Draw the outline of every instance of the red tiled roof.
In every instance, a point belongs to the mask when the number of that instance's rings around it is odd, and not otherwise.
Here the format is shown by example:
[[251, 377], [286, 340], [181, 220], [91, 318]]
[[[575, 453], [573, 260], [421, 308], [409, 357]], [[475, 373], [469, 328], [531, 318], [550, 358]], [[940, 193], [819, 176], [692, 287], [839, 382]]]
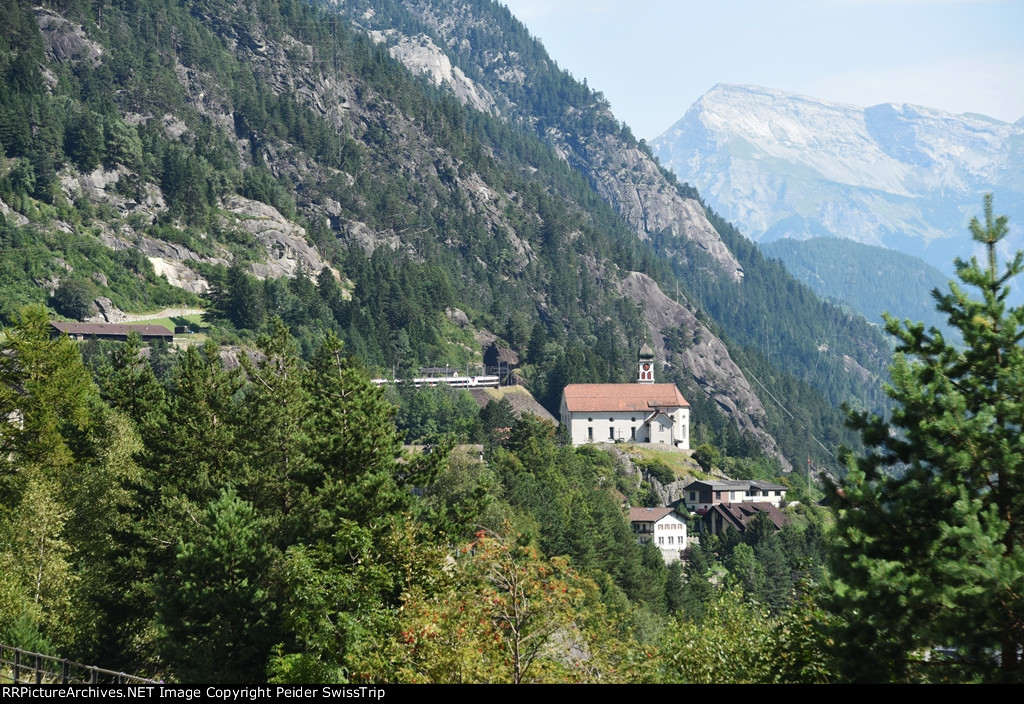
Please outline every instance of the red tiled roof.
[[573, 384], [566, 386], [563, 393], [567, 408], [571, 412], [634, 411], [646, 412], [653, 408], [680, 407], [689, 407], [688, 403], [674, 384]]
[[646, 508], [631, 508], [629, 515], [630, 522], [636, 522], [643, 521], [656, 522], [662, 518], [674, 512], [674, 509], [670, 507]]

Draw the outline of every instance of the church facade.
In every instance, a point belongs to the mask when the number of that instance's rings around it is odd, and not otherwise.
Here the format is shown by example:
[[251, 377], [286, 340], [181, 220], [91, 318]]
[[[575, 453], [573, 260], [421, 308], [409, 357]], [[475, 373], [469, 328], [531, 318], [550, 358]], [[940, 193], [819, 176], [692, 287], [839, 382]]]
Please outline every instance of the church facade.
[[654, 383], [654, 357], [649, 347], [645, 344], [641, 349], [638, 361], [637, 384], [572, 384], [564, 388], [560, 409], [560, 420], [570, 433], [573, 445], [604, 442], [632, 442], [670, 445], [682, 449], [689, 449], [689, 431], [690, 409], [689, 404], [674, 384]]

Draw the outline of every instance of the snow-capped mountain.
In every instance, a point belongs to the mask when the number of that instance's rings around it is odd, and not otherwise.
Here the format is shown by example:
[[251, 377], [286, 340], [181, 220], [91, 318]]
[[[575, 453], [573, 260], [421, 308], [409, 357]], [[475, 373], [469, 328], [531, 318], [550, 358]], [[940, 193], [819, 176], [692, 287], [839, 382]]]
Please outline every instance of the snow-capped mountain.
[[697, 101], [677, 123], [651, 143], [661, 162], [699, 189], [707, 203], [756, 241], [819, 236], [843, 237], [916, 255], [949, 272], [953, 256], [969, 257], [974, 252], [965, 224], [980, 212], [983, 193], [993, 192], [996, 213], [1010, 215], [1011, 233], [1007, 249], [1024, 249], [1024, 119], [1013, 124], [976, 114], [955, 115], [925, 107], [891, 104], [862, 108], [754, 86], [717, 85]]

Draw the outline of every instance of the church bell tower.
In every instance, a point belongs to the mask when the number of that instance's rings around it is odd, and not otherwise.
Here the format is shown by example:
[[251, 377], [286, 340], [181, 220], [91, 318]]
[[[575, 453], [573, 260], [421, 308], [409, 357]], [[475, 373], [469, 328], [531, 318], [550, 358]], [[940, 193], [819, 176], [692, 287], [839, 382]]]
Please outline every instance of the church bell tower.
[[654, 354], [651, 348], [645, 342], [640, 349], [638, 355], [638, 374], [637, 383], [646, 384], [654, 384]]

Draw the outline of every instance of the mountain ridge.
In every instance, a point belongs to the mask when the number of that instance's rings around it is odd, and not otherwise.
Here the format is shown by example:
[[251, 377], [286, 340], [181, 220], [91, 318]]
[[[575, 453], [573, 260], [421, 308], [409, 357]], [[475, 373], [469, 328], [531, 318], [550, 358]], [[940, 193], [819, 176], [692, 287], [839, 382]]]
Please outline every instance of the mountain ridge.
[[[705, 209], [696, 191], [676, 182], [612, 115], [602, 97], [559, 70], [521, 25], [496, 4], [451, 2], [437, 31], [410, 16], [404, 3], [374, 4], [381, 27], [365, 26], [368, 3], [345, 5], [346, 15], [327, 13], [300, 2], [231, 4], [213, 0], [200, 6], [170, 9], [147, 2], [104, 10], [102, 27], [80, 7], [47, 36], [27, 2], [6, 9], [30, 63], [4, 63], [8, 89], [0, 103], [8, 119], [0, 136], [7, 158], [0, 176], [0, 197], [16, 229], [4, 241], [31, 238], [34, 246], [11, 249], [47, 288], [6, 282], [5, 316], [21, 302], [44, 300], [67, 280], [111, 299], [123, 310], [194, 305], [200, 292], [211, 301], [211, 318], [242, 332], [257, 331], [269, 315], [279, 315], [307, 349], [320, 329], [332, 330], [370, 368], [401, 368], [474, 355], [444, 311], [460, 307], [472, 327], [489, 329], [527, 360], [523, 375], [550, 410], [565, 382], [630, 380], [634, 343], [649, 338], [665, 353], [663, 374], [693, 395], [708, 433], [728, 452], [794, 456], [801, 441], [777, 407], [748, 423], [730, 410], [753, 405], [722, 382], [709, 391], [684, 361], [695, 336], [651, 324], [636, 301], [619, 297], [616, 284], [637, 271], [693, 315], [741, 370], [754, 363], [781, 399], [801, 384], [809, 432], [841, 436], [841, 415], [833, 405], [878, 384], [885, 347], [868, 329], [822, 348], [827, 322], [812, 296], [787, 282], [764, 314], [714, 321], [708, 310], [737, 311], [738, 303], [708, 299], [743, 292], [764, 302], [771, 278], [786, 275], [764, 264]], [[408, 71], [390, 55], [408, 36], [416, 39], [444, 76], [449, 73], [438, 52], [494, 101], [495, 111], [477, 112], [430, 77]], [[802, 322], [775, 326], [786, 339], [767, 344], [794, 350], [783, 374], [765, 374], [756, 352], [765, 318], [791, 306]], [[43, 45], [64, 46], [79, 32], [102, 49], [101, 59], [47, 56]], [[141, 290], [129, 297], [111, 287], [122, 260], [130, 262]], [[47, 141], [23, 140], [30, 127], [28, 103], [47, 114]], [[174, 26], [178, 40], [133, 31], [158, 21]], [[872, 373], [846, 376], [843, 355], [859, 358]], [[818, 372], [822, 356], [830, 358], [831, 377]], [[59, 230], [61, 250], [44, 240]], [[20, 80], [37, 72], [56, 81]], [[369, 33], [393, 29], [381, 43]]]
[[[954, 115], [928, 107], [890, 103], [864, 108], [761, 87], [718, 84], [698, 100], [677, 123], [651, 143], [660, 159], [680, 177], [694, 183], [711, 205], [756, 241], [828, 235], [895, 249], [918, 256], [949, 273], [953, 256], [969, 257], [974, 249], [963, 236], [965, 221], [976, 212], [982, 192], [995, 191], [998, 207], [1015, 221], [1024, 210], [1024, 152], [1011, 146], [1024, 140], [1020, 125], [972, 114]], [[1024, 238], [1017, 232], [1006, 248], [1020, 248]]]

